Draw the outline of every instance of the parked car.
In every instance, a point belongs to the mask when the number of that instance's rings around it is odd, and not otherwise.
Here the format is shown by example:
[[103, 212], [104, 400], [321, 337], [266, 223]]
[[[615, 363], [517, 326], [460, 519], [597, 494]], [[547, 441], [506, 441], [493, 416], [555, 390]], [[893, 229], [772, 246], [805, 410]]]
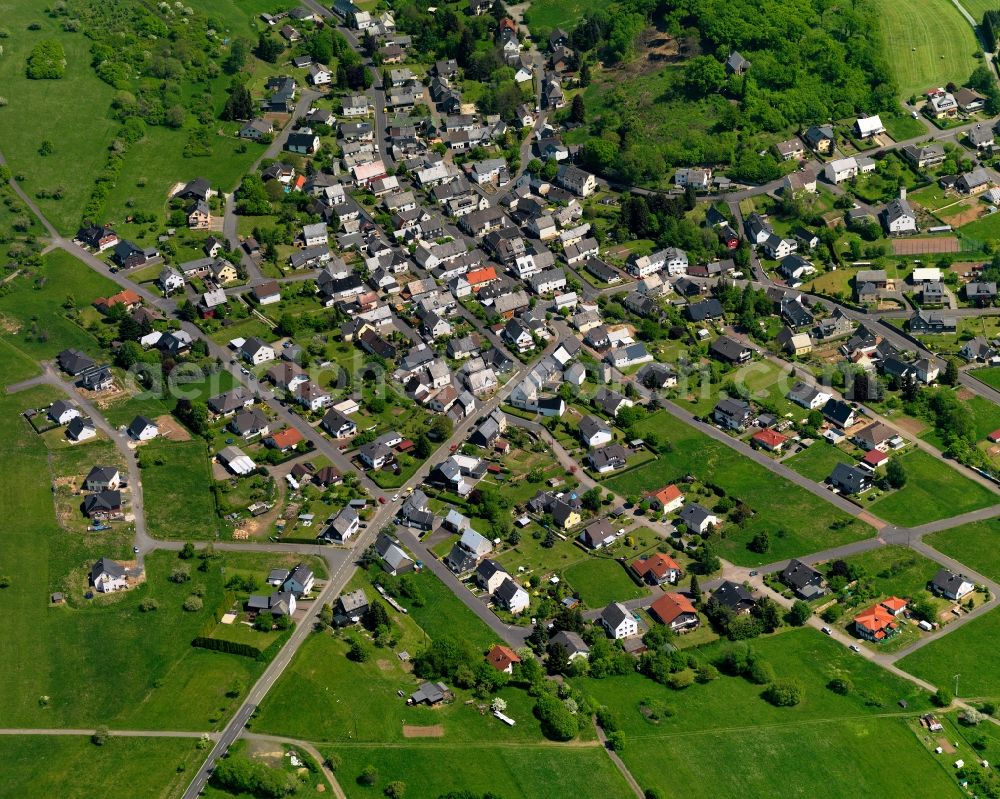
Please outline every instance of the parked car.
[[832, 635], [832, 630], [828, 627], [822, 627], [821, 630], [824, 633], [828, 635]]

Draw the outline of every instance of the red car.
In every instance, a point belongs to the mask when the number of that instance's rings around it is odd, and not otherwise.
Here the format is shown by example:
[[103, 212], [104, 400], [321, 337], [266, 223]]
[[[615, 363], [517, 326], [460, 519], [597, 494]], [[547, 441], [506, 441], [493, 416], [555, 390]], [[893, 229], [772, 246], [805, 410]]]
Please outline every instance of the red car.
[[385, 505], [387, 501], [385, 497], [383, 496], [379, 496], [378, 499], [379, 504]]

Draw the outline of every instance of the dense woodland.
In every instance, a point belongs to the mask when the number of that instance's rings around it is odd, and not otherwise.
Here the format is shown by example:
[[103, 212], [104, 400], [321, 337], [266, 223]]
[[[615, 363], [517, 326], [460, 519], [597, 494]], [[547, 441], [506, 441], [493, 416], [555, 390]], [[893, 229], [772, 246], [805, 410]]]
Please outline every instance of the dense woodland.
[[[650, 24], [681, 40], [696, 42], [701, 52], [675, 67], [666, 67], [667, 88], [654, 102], [683, 116], [685, 104], [706, 103], [712, 123], [707, 130], [695, 128], [669, 136], [647, 119], [628, 80], [611, 89], [606, 106], [617, 113], [593, 117], [584, 156], [591, 167], [634, 183], [654, 181], [675, 166], [709, 163], [732, 165], [731, 175], [749, 180], [766, 180], [777, 176], [777, 164], [770, 156], [758, 157], [762, 134], [771, 136], [827, 120], [896, 109], [897, 88], [877, 36], [878, 16], [875, 6], [845, 6], [824, 1], [771, 0], [762, 4], [746, 0], [627, 0], [590, 14], [572, 31], [572, 43], [583, 61], [599, 59], [608, 66], [634, 58], [637, 34]], [[753, 63], [745, 76], [728, 75], [723, 62], [734, 48]]]

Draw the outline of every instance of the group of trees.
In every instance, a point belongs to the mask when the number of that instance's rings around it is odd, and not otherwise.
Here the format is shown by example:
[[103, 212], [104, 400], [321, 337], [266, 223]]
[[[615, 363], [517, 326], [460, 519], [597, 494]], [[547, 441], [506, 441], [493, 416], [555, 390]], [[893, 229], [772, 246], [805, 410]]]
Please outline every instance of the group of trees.
[[293, 776], [283, 771], [273, 768], [258, 760], [253, 760], [241, 754], [232, 754], [219, 760], [212, 774], [212, 781], [220, 787], [236, 793], [247, 793], [262, 799], [279, 799], [293, 792], [296, 786], [296, 782]]
[[59, 79], [64, 76], [66, 67], [65, 53], [62, 44], [56, 40], [43, 40], [34, 46], [29, 55], [26, 66], [26, 76], [31, 79]]

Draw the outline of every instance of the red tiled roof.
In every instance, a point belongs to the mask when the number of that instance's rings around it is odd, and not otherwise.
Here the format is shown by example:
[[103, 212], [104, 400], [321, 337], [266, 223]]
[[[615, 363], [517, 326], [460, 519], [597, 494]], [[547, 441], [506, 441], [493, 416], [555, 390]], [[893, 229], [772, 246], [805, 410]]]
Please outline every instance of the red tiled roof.
[[895, 629], [895, 617], [881, 604], [877, 604], [856, 615], [853, 620], [856, 625], [863, 627], [871, 631], [879, 638], [883, 636], [886, 629]]
[[650, 572], [654, 574], [658, 579], [662, 579], [671, 569], [680, 570], [679, 565], [670, 557], [661, 553], [655, 553], [647, 558], [640, 558], [633, 562], [632, 566], [638, 575], [643, 576]]
[[132, 305], [138, 304], [142, 302], [142, 298], [134, 291], [130, 289], [126, 289], [114, 295], [107, 298], [99, 298], [94, 301], [94, 306], [112, 308], [119, 304]]
[[908, 604], [907, 600], [892, 596], [879, 603], [884, 607], [894, 614], [906, 608]]
[[770, 449], [774, 449], [784, 444], [789, 438], [771, 429], [765, 429], [760, 431], [752, 436], [753, 441], [761, 444]]
[[497, 279], [497, 275], [494, 267], [491, 266], [469, 271], [465, 276], [468, 283], [475, 289], [477, 285], [483, 284]]
[[514, 651], [502, 645], [497, 644], [493, 646], [486, 656], [486, 661], [499, 671], [503, 671], [515, 663], [520, 663], [520, 658]]
[[297, 429], [289, 427], [274, 434], [270, 437], [276, 448], [283, 449], [294, 446], [304, 439]]
[[1000, 428], [987, 436], [989, 441], [995, 443], [1000, 442]]
[[696, 610], [687, 597], [679, 593], [672, 592], [664, 594], [650, 606], [650, 610], [663, 624], [670, 624], [684, 613], [695, 614]]
[[888, 459], [888, 455], [878, 450], [872, 449], [864, 457], [863, 462], [875, 468]]
[[657, 500], [661, 505], [665, 506], [675, 501], [683, 496], [679, 488], [675, 484], [671, 484], [649, 495], [649, 498]]

